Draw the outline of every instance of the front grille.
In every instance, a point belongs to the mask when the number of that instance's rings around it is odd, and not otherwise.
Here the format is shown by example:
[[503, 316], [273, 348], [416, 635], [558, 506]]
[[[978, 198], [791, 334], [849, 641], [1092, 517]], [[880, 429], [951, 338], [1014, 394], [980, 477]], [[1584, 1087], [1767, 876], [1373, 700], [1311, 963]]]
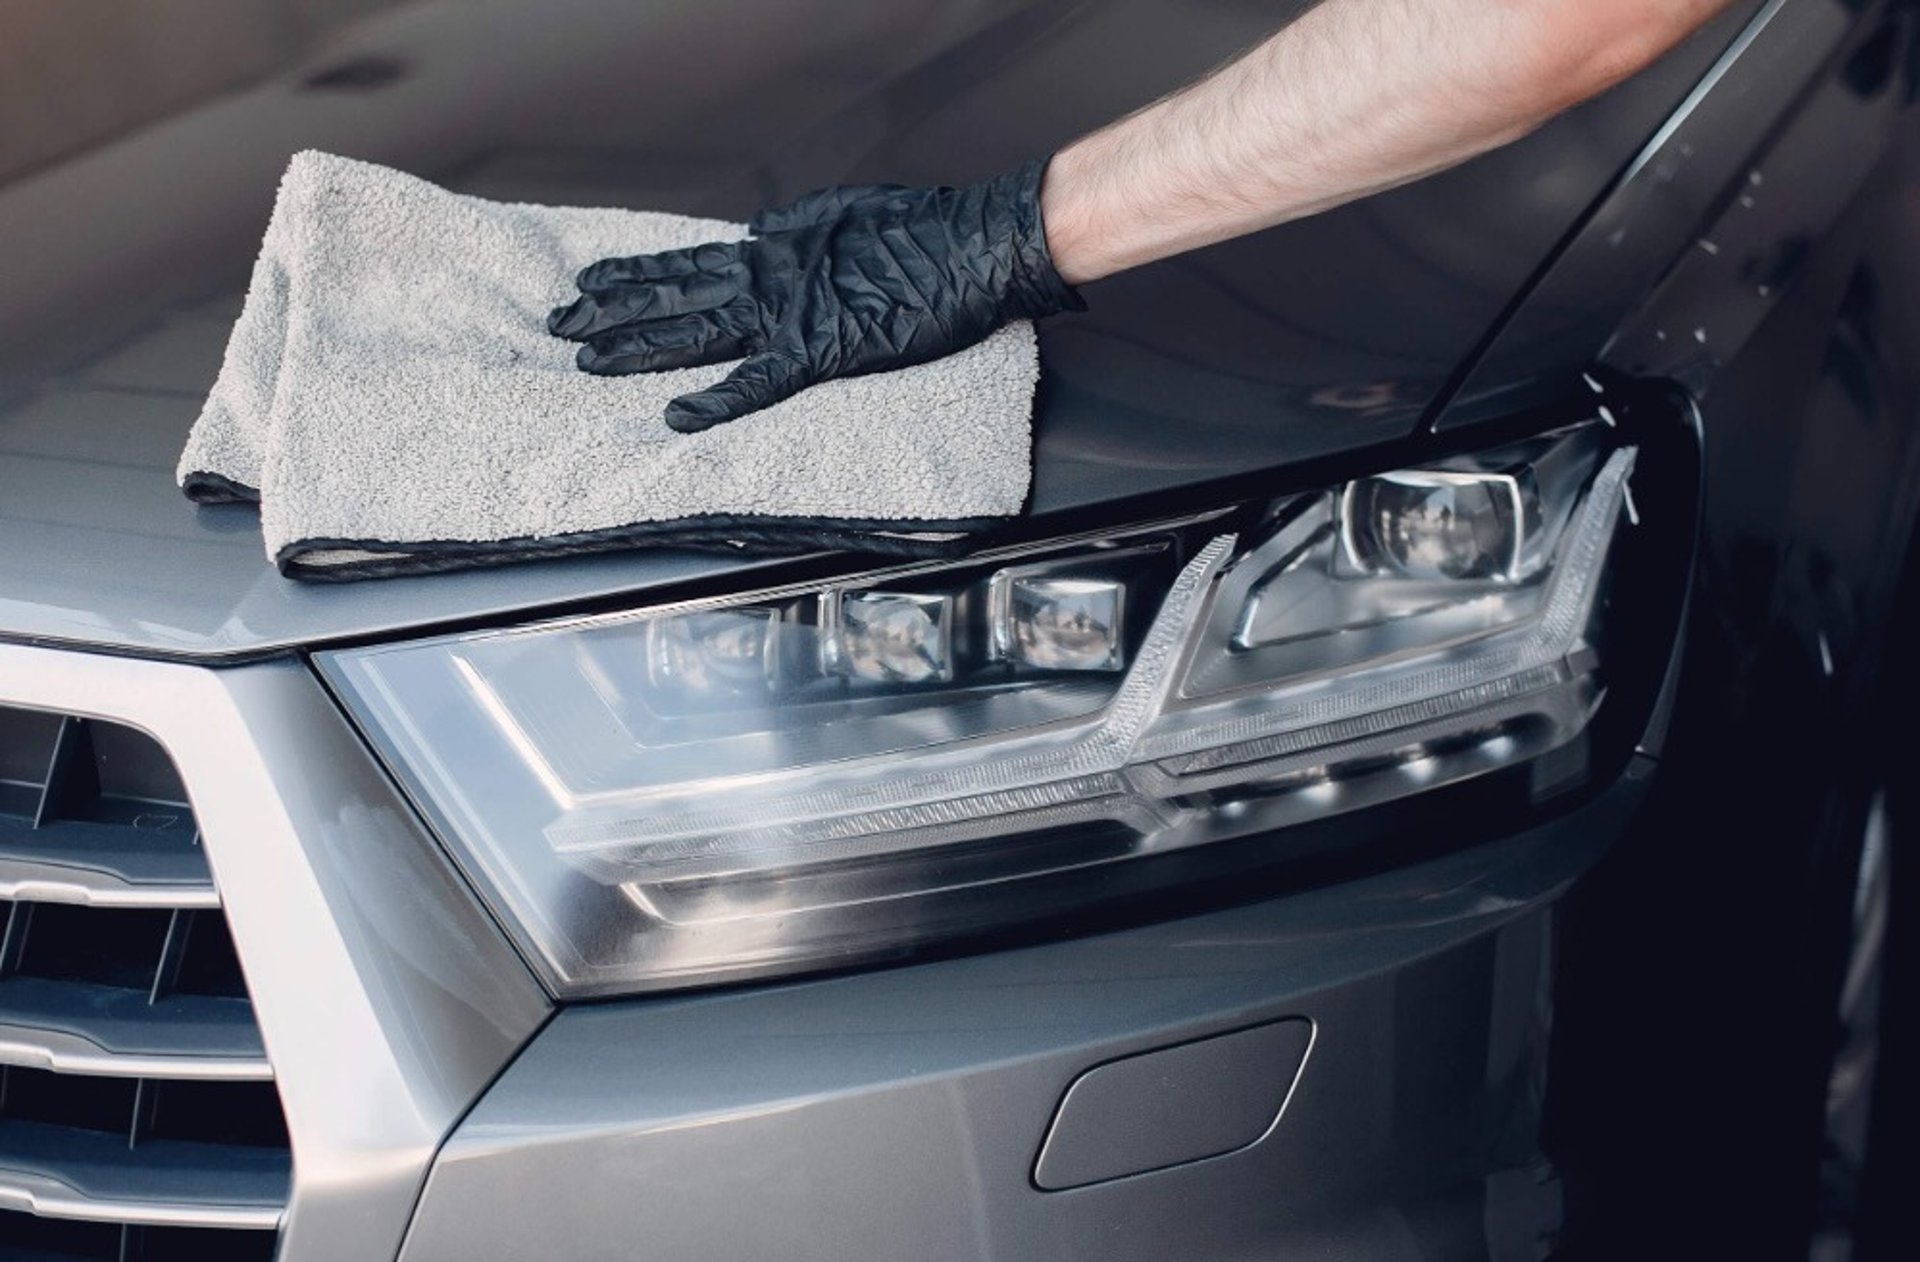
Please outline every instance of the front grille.
[[239, 965], [179, 776], [158, 744], [134, 729], [97, 720], [0, 707], [0, 1262], [28, 1258], [168, 1262], [173, 1259], [270, 1259], [288, 1192], [290, 1158], [284, 1121]]

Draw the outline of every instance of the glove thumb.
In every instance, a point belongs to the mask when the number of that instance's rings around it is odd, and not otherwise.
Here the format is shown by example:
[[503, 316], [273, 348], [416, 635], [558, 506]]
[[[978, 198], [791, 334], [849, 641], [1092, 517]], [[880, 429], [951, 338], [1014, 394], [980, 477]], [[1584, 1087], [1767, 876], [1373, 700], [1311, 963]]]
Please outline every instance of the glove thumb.
[[854, 204], [886, 197], [904, 190], [907, 186], [896, 184], [860, 184], [822, 188], [807, 192], [788, 204], [763, 210], [754, 216], [749, 225], [752, 234], [758, 236], [824, 223], [836, 218]]
[[681, 433], [698, 432], [768, 407], [790, 397], [812, 383], [807, 363], [787, 353], [775, 351], [757, 354], [741, 362], [725, 379], [703, 390], [674, 399], [665, 408], [664, 419], [669, 427]]

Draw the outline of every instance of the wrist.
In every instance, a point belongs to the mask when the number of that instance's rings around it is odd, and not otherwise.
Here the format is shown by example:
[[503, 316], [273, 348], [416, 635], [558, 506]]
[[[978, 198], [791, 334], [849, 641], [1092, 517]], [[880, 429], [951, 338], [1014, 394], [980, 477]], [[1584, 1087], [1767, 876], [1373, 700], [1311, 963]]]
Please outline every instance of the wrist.
[[1070, 146], [1056, 154], [1047, 164], [1039, 192], [1039, 211], [1046, 247], [1057, 272], [1069, 286], [1103, 278], [1118, 269], [1099, 256], [1099, 237], [1093, 228], [1083, 175], [1074, 151], [1077, 146]]

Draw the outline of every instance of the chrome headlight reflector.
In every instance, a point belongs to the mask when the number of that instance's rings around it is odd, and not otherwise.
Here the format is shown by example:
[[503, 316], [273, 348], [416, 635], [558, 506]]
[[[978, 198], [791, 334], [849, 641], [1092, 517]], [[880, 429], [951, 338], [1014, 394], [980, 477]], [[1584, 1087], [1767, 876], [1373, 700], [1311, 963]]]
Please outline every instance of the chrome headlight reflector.
[[1589, 424], [1432, 468], [1394, 472], [1228, 514], [811, 586], [319, 655], [322, 669], [504, 922], [562, 996], [613, 993], [846, 962], [969, 929], [983, 907], [1002, 920], [1046, 912], [1036, 879], [1251, 835], [1510, 765], [1567, 744], [1585, 727], [1601, 694], [1595, 605], [1636, 453]]

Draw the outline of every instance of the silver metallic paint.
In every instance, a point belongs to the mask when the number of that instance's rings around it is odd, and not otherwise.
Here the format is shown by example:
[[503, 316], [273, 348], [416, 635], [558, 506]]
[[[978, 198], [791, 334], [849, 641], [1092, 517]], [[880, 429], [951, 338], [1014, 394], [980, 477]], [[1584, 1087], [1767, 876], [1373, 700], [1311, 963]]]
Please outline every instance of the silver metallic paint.
[[294, 1159], [293, 1195], [285, 1217], [280, 1262], [360, 1262], [393, 1256], [438, 1143], [550, 1011], [545, 995], [425, 834], [312, 675], [298, 662], [282, 661], [224, 670], [0, 644], [0, 703], [108, 719], [149, 732], [169, 751], [187, 787], [243, 966], [288, 1120]]
[[[1309, 1256], [1399, 1259], [1533, 1256], [1558, 1217], [1557, 1190], [1536, 1163], [1554, 900], [1633, 817], [1652, 765], [1641, 759], [1610, 792], [1570, 816], [1510, 839], [1387, 873], [1205, 915], [1067, 941], [799, 983], [567, 1008], [545, 1028], [451, 1138], [429, 1181], [402, 1262], [544, 1257], [561, 1247], [568, 1262], [627, 1262], [640, 1257], [770, 1260], [1087, 1258], [1113, 1262]], [[1250, 1148], [1066, 1192], [1040, 1192], [1030, 1174], [1062, 1093], [1088, 1068], [1125, 1056], [1295, 1015], [1314, 1022], [1314, 1047], [1278, 1125]]]

